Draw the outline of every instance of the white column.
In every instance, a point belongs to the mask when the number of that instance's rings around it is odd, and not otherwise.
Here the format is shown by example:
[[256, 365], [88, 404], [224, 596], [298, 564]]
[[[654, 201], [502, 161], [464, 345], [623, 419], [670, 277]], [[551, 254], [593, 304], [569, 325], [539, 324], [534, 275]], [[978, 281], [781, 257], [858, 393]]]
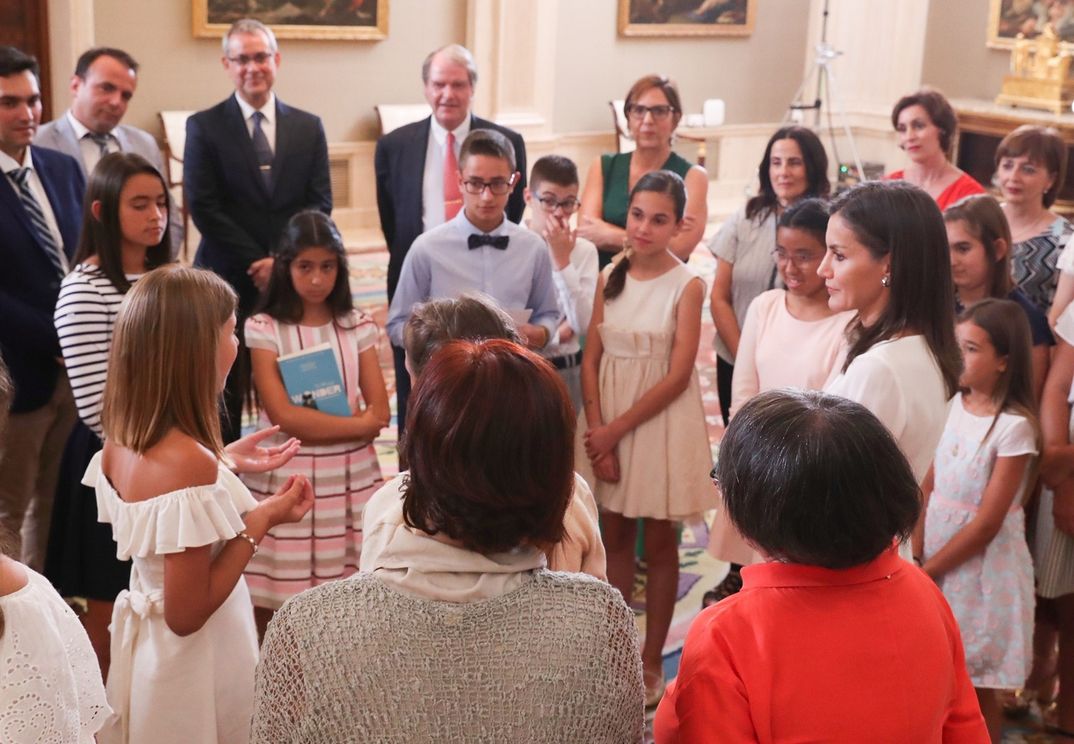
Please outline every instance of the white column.
[[559, 0], [542, 0], [538, 2], [518, 2], [514, 0], [467, 0], [467, 46], [474, 55], [479, 74], [475, 94], [474, 109], [477, 114], [519, 131], [525, 138], [550, 135], [553, 120], [555, 60], [556, 41], [555, 36]]
[[57, 116], [68, 108], [70, 101], [69, 84], [78, 56], [94, 45], [95, 35], [94, 10], [94, 0], [48, 0], [47, 6], [49, 29], [50, 73], [52, 88], [52, 111]]

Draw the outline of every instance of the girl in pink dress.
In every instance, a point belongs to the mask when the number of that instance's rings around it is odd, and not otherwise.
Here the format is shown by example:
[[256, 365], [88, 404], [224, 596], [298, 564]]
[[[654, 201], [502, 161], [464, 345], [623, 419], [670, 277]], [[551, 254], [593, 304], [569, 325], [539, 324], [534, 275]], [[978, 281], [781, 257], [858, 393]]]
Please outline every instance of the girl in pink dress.
[[[258, 500], [272, 493], [291, 473], [305, 474], [313, 484], [317, 501], [301, 523], [283, 525], [269, 532], [246, 572], [260, 632], [285, 600], [305, 589], [356, 573], [361, 549], [361, 531], [363, 506], [383, 480], [372, 442], [390, 420], [388, 398], [377, 355], [378, 328], [370, 317], [353, 307], [344, 245], [335, 224], [321, 212], [310, 210], [299, 213], [290, 220], [275, 259], [271, 281], [261, 310], [245, 322], [245, 341], [250, 351], [253, 382], [261, 408], [259, 426], [279, 425], [278, 438], [298, 437], [302, 442], [301, 450], [284, 469], [246, 476], [245, 483]], [[281, 375], [277, 358], [325, 344], [333, 351], [351, 416], [340, 416], [293, 402]]]
[[1032, 384], [1029, 325], [1021, 308], [1010, 300], [985, 299], [969, 307], [960, 317], [956, 330], [965, 365], [959, 382], [962, 390], [952, 401], [945, 428], [923, 488], [927, 502], [923, 570], [938, 582], [959, 624], [966, 653], [966, 664], [994, 743], [999, 742], [1002, 714], [996, 691], [1021, 688], [1031, 664], [1034, 599], [1033, 567], [1025, 537], [1024, 495], [1041, 442]]

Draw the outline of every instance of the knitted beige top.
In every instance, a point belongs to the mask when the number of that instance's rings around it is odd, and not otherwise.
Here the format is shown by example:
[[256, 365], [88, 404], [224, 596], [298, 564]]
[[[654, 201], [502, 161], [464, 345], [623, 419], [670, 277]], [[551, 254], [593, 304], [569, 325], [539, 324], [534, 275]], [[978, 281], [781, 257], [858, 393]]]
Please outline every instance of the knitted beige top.
[[641, 742], [644, 720], [642, 673], [634, 618], [615, 588], [586, 575], [539, 571], [527, 572], [520, 587], [490, 599], [461, 603], [433, 601], [398, 592], [366, 572], [309, 590], [292, 598], [277, 612], [266, 634], [256, 680], [256, 699], [251, 742], [327, 744], [347, 742], [543, 743], [552, 742]]

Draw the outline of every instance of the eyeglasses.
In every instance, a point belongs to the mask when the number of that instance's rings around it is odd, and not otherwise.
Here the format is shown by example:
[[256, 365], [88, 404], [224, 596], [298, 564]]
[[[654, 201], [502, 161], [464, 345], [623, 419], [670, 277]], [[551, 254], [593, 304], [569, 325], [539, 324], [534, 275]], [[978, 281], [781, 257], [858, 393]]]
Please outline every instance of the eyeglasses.
[[790, 254], [780, 248], [772, 251], [771, 255], [776, 263], [784, 263], [789, 262], [797, 268], [802, 269], [820, 261], [821, 257], [807, 252], [797, 252]]
[[511, 189], [515, 181], [515, 175], [508, 179], [494, 179], [491, 181], [484, 181], [480, 179], [470, 179], [463, 181], [463, 185], [468, 194], [479, 195], [487, 188], [494, 195], [501, 196], [507, 194]]
[[647, 106], [632, 104], [624, 108], [627, 116], [639, 120], [643, 120], [647, 114], [651, 114], [654, 120], [660, 121], [665, 119], [678, 109], [669, 105]]
[[564, 214], [572, 214], [580, 205], [580, 201], [575, 197], [569, 197], [562, 201], [558, 201], [553, 195], [545, 195], [538, 197], [538, 201], [547, 212], [553, 212], [558, 208], [562, 210]]
[[251, 63], [258, 65], [263, 65], [273, 57], [272, 53], [262, 52], [249, 55], [242, 54], [235, 57], [227, 57], [228, 61], [239, 66], [245, 66]]

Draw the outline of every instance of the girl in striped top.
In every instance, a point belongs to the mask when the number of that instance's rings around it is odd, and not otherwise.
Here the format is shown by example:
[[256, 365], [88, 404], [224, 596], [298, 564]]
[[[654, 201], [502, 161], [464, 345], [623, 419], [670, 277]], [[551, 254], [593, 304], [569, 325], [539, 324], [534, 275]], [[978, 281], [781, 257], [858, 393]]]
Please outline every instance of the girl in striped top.
[[109, 625], [114, 597], [129, 584], [129, 561], [118, 561], [110, 527], [98, 522], [94, 490], [80, 483], [91, 457], [101, 449], [100, 411], [114, 322], [124, 296], [135, 280], [147, 271], [170, 261], [171, 247], [167, 229], [169, 209], [168, 192], [162, 176], [147, 160], [137, 154], [115, 152], [102, 158], [91, 175], [85, 195], [80, 240], [72, 271], [62, 282], [54, 318], [65, 364], [80, 418], [66, 446], [57, 488], [45, 572], [62, 596], [85, 598], [87, 608], [83, 620], [105, 676], [109, 665]]
[[[390, 421], [389, 402], [377, 355], [378, 328], [371, 318], [353, 307], [345, 251], [339, 231], [328, 216], [311, 209], [295, 215], [285, 228], [261, 310], [245, 322], [245, 342], [250, 351], [252, 380], [261, 409], [258, 428], [278, 425], [280, 442], [294, 436], [303, 442], [300, 452], [286, 465], [272, 472], [244, 474], [244, 482], [258, 501], [269, 497], [293, 473], [303, 474], [311, 481], [316, 498], [313, 508], [297, 523], [280, 525], [269, 531], [245, 571], [261, 635], [274, 611], [299, 591], [356, 573], [361, 549], [362, 516], [365, 503], [381, 484], [380, 468], [371, 442]], [[295, 403], [296, 391], [286, 389], [277, 359], [324, 344], [331, 347], [351, 415], [342, 417], [315, 408], [304, 398]]]

